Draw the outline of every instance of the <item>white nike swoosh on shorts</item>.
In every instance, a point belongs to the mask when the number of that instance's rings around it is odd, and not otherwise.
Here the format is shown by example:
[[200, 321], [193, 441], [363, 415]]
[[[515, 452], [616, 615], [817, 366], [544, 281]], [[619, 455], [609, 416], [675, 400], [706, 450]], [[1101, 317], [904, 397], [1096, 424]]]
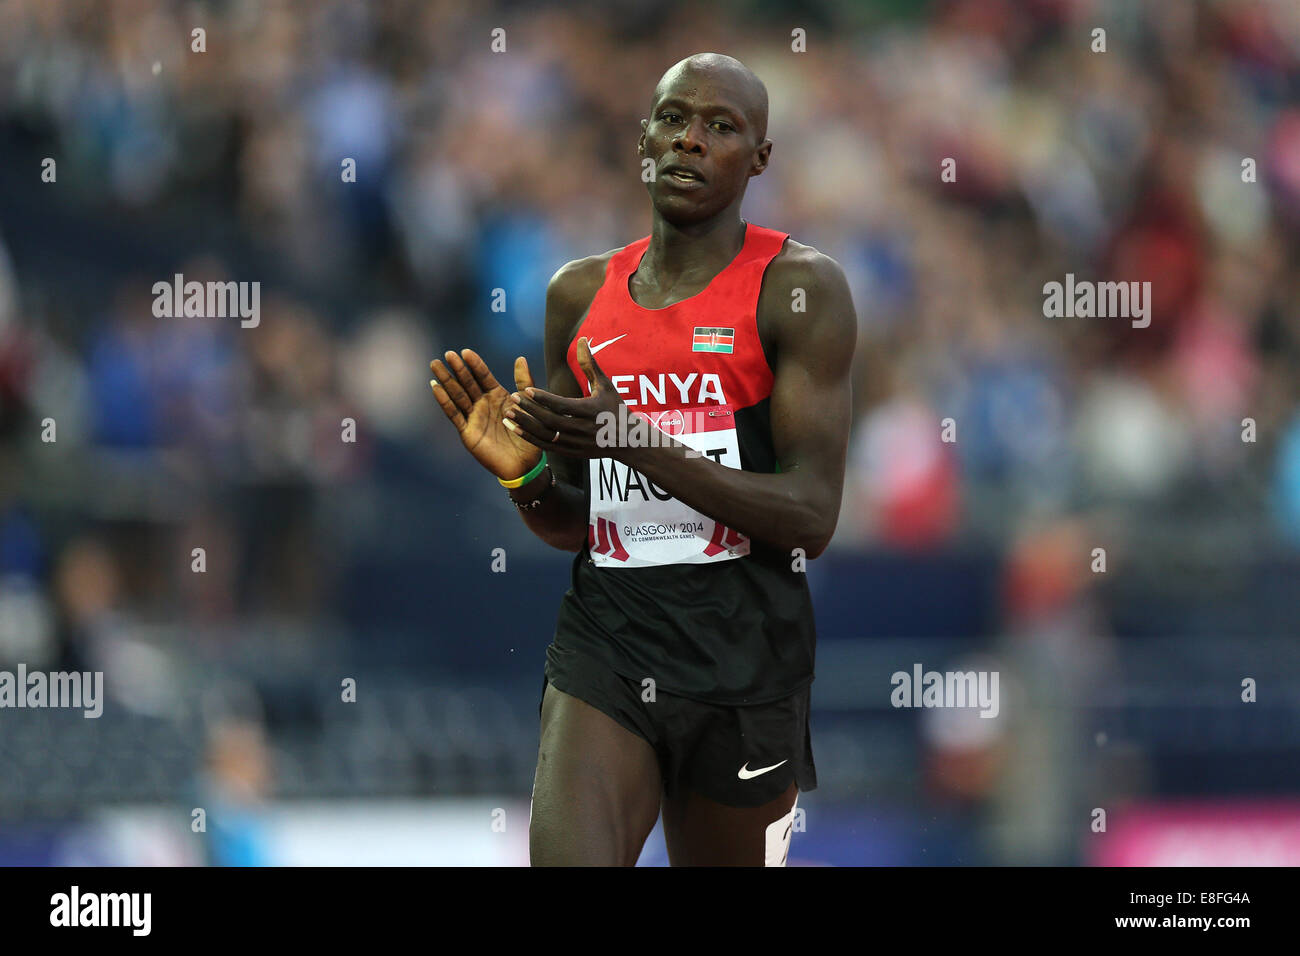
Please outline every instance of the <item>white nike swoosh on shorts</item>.
[[788, 758], [771, 766], [750, 771], [747, 767], [747, 762], [738, 772], [738, 778], [744, 780], [759, 776], [767, 772], [777, 768], [788, 762]]

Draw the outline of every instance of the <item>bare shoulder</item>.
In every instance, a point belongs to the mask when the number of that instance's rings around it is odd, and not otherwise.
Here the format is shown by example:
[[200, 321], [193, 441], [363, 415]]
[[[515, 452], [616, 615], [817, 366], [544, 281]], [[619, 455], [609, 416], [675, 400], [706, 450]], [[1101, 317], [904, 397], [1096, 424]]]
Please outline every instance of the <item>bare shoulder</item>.
[[548, 283], [547, 294], [548, 322], [551, 318], [572, 324], [584, 314], [604, 280], [606, 269], [610, 260], [619, 250], [613, 249], [600, 254], [570, 261], [557, 270]]
[[765, 285], [771, 284], [774, 289], [792, 289], [802, 287], [811, 295], [816, 291], [825, 293], [838, 291], [840, 287], [847, 289], [847, 280], [839, 263], [810, 245], [787, 239], [781, 250], [769, 265], [765, 277]]
[[851, 353], [856, 341], [857, 321], [847, 279], [843, 269], [837, 261], [811, 246], [787, 239], [782, 249], [766, 268], [758, 307], [760, 331], [766, 342], [771, 342], [777, 357], [785, 350], [783, 346], [808, 343], [823, 343], [827, 349], [847, 349]]
[[570, 261], [556, 271], [548, 283], [546, 301], [544, 348], [549, 382], [553, 390], [559, 390], [562, 394], [579, 395], [576, 384], [567, 384], [572, 377], [564, 362], [564, 356], [581, 322], [603, 282], [609, 260], [620, 250], [614, 249], [604, 253]]

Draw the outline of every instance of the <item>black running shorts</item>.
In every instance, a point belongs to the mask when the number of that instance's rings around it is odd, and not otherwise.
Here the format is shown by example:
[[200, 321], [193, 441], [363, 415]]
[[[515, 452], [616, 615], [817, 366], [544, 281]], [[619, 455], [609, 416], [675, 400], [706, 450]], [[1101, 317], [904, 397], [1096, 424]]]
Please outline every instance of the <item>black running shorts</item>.
[[590, 704], [651, 744], [657, 754], [666, 794], [671, 798], [690, 790], [716, 802], [735, 807], [757, 807], [778, 798], [794, 781], [802, 793], [816, 789], [816, 774], [811, 745], [809, 718], [810, 684], [790, 696], [770, 703], [741, 706], [715, 705], [677, 696], [655, 688], [650, 701], [650, 689], [586, 656], [552, 644], [548, 646], [542, 694], [548, 681], [561, 691]]

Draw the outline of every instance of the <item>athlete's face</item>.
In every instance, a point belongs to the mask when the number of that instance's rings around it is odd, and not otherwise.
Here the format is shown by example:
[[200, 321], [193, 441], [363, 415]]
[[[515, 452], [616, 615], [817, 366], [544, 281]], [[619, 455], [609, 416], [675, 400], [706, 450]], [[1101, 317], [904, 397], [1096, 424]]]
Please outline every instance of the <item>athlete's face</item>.
[[642, 121], [642, 135], [638, 143], [641, 157], [654, 161], [654, 178], [646, 185], [657, 212], [671, 223], [684, 224], [706, 220], [742, 198], [748, 178], [760, 174], [766, 168], [772, 145], [754, 125], [754, 105], [746, 100], [743, 84], [723, 72], [684, 70], [671, 77], [656, 96], [650, 117]]

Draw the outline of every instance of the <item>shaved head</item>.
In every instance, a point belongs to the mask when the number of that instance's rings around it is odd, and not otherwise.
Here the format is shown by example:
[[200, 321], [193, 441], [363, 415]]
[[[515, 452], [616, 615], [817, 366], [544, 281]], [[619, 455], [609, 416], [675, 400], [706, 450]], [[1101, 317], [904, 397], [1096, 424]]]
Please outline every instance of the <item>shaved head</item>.
[[739, 60], [724, 54], [707, 52], [693, 55], [678, 62], [667, 70], [655, 87], [652, 107], [673, 90], [681, 91], [684, 87], [691, 92], [690, 80], [698, 78], [705, 79], [728, 92], [742, 111], [758, 144], [766, 138], [768, 115], [768, 94], [765, 86], [754, 73]]
[[642, 119], [637, 153], [652, 164], [652, 176], [642, 175], [658, 218], [679, 227], [714, 220], [719, 216], [734, 217], [734, 225], [741, 222], [738, 211], [749, 179], [762, 173], [768, 165], [773, 145], [767, 138], [768, 98], [765, 86], [742, 62], [723, 54], [703, 53], [684, 58], [666, 71], [656, 85], [649, 117]]

